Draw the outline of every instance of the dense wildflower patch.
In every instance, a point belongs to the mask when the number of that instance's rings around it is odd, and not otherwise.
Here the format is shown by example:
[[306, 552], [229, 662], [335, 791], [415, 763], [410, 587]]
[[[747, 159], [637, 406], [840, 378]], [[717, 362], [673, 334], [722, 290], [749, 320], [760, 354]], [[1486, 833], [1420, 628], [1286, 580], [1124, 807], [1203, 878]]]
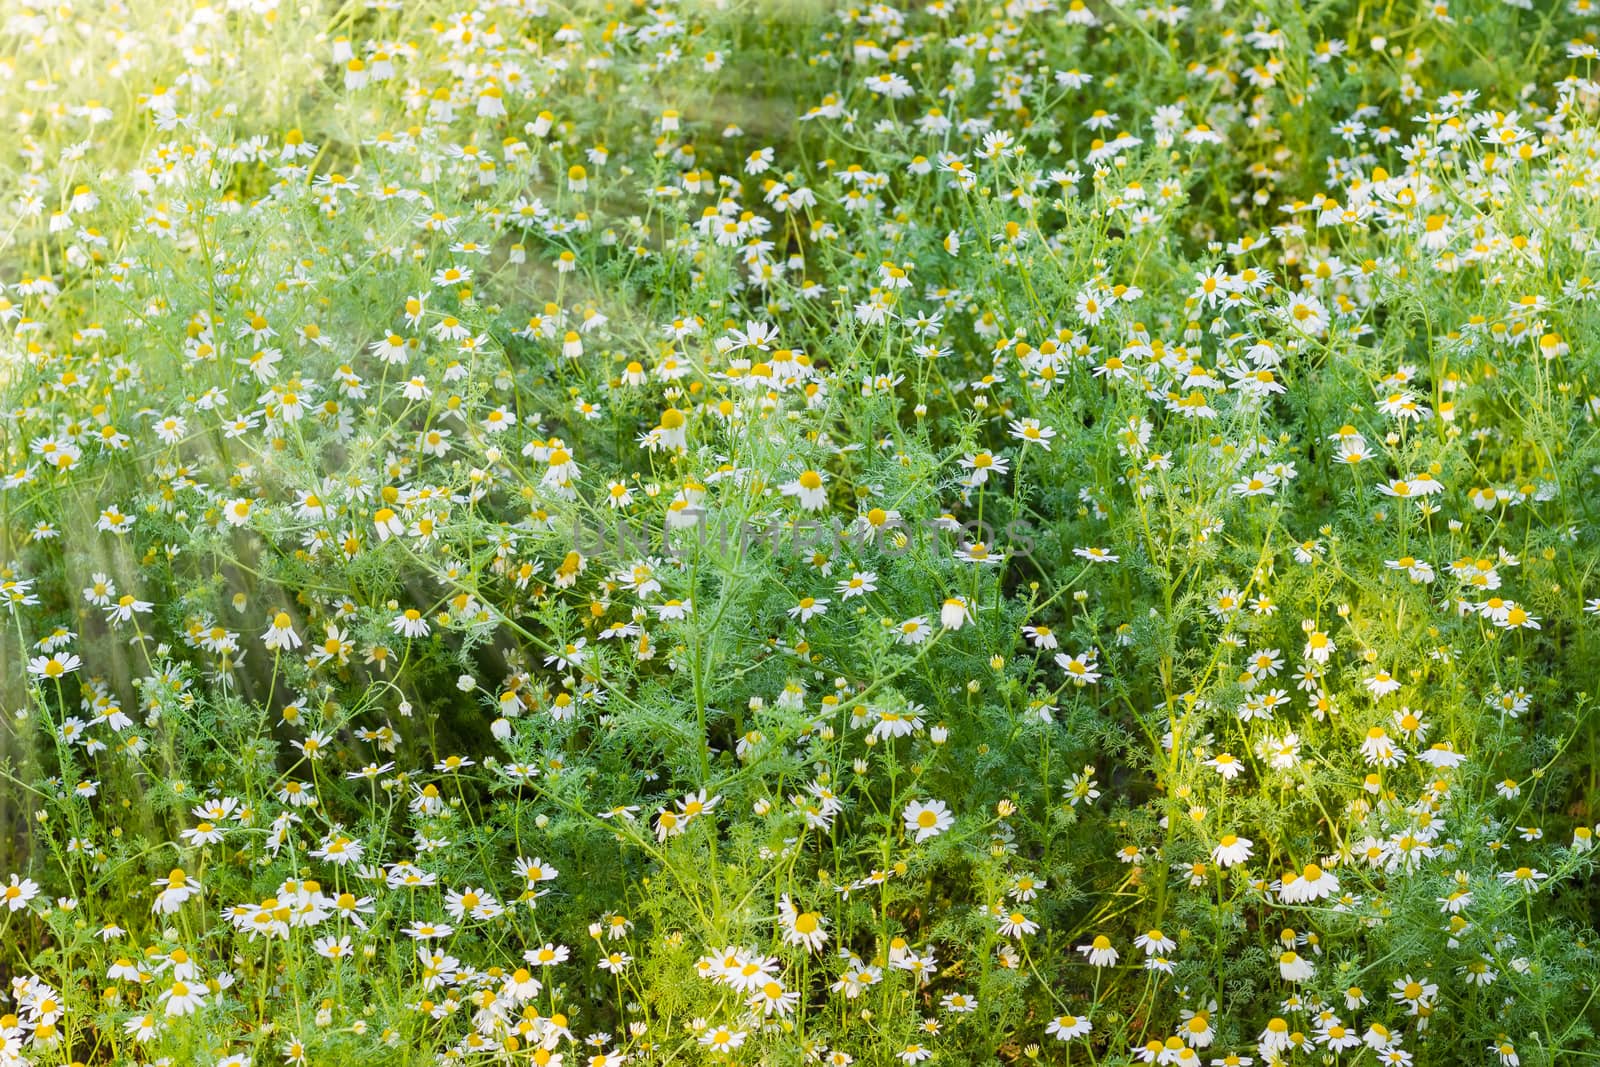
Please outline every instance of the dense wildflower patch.
[[1595, 1058], [1600, 570], [1600, 21], [1590, 0], [1149, 4], [1125, 0], [817, 2], [10, 2], [0, 35], [6, 205], [0, 260], [0, 598], [3, 602], [0, 1065], [785, 1064], [1564, 1064]]

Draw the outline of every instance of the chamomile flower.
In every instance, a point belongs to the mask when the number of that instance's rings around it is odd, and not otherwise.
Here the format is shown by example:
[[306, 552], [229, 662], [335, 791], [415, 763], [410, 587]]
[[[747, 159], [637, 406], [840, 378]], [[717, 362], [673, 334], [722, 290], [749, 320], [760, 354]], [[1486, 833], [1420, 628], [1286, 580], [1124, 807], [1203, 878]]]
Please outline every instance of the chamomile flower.
[[806, 510], [818, 510], [827, 506], [826, 480], [823, 475], [817, 471], [808, 469], [804, 471], [793, 480], [784, 484], [781, 489], [785, 495], [796, 498], [802, 508]]
[[954, 816], [943, 802], [935, 799], [927, 801], [913, 801], [907, 804], [902, 813], [902, 818], [907, 832], [917, 843], [921, 843], [949, 830], [954, 825]]
[[1253, 854], [1253, 842], [1249, 839], [1231, 833], [1222, 835], [1211, 852], [1212, 860], [1225, 869], [1248, 860]]
[[1087, 1035], [1093, 1029], [1091, 1020], [1086, 1016], [1063, 1014], [1052, 1018], [1046, 1028], [1046, 1034], [1063, 1042]]
[[1077, 946], [1077, 951], [1083, 954], [1091, 965], [1095, 967], [1103, 967], [1114, 966], [1118, 962], [1119, 954], [1112, 944], [1109, 938], [1104, 935], [1097, 935], [1089, 944]]

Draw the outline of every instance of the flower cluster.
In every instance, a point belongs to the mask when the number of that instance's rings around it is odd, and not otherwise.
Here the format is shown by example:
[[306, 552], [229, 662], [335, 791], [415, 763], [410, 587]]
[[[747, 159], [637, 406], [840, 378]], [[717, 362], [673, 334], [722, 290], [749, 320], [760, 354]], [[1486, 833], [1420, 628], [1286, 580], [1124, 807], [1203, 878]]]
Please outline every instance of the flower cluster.
[[5, 935], [0, 1067], [58, 1064], [909, 1064], [1561, 1064], [1596, 1055], [1595, 657], [1600, 651], [1600, 301], [1600, 23], [1589, 1], [1156, 5], [1076, 0], [770, 5], [225, 1], [177, 8], [130, 0], [92, 13], [29, 1], [3, 16], [0, 97], [16, 148], [0, 165], [10, 208], [0, 261], [0, 605], [5, 608], [0, 919]]

